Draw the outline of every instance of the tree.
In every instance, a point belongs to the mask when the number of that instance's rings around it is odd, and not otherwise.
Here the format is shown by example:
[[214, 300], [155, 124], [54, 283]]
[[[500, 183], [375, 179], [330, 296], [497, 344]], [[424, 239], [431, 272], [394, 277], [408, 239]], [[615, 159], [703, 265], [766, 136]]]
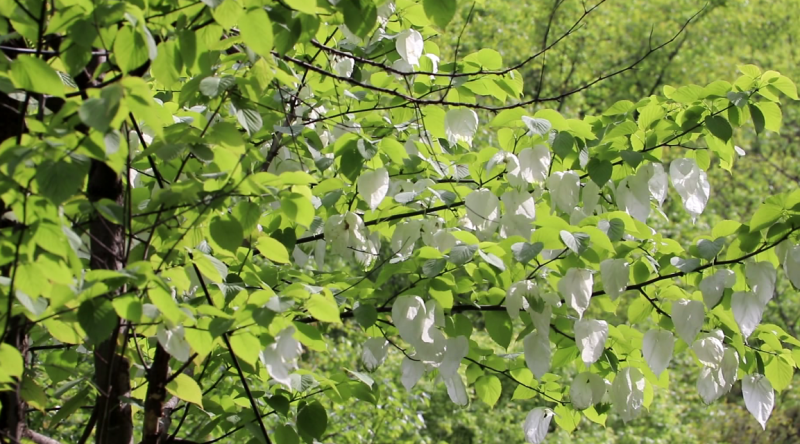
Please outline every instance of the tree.
[[[726, 220], [688, 244], [669, 237], [669, 217], [660, 211], [666, 199], [679, 203], [693, 221], [702, 218], [713, 188], [706, 173], [712, 163], [733, 172], [739, 153], [733, 141], [751, 124], [758, 133], [780, 129], [780, 95], [797, 100], [795, 83], [780, 73], [742, 64], [739, 79], [664, 89], [638, 101], [621, 100], [594, 116], [573, 119], [545, 106], [560, 103], [638, 65], [676, 41], [691, 20], [629, 61], [555, 95], [525, 92], [522, 72], [571, 35], [570, 31], [509, 67], [495, 49], [439, 51], [438, 34], [463, 35], [477, 5], [409, 0], [377, 5], [370, 0], [308, 1], [49, 2], [30, 0], [2, 4], [3, 27], [14, 37], [3, 46], [3, 141], [0, 147], [3, 288], [0, 363], [2, 438], [9, 441], [70, 442], [218, 442], [248, 433], [252, 443], [324, 440], [332, 405], [379, 400], [382, 388], [369, 374], [392, 353], [402, 353], [402, 382], [410, 392], [422, 377], [435, 380], [455, 404], [471, 400], [464, 379], [480, 401], [496, 404], [504, 381], [539, 403], [521, 423], [527, 441], [542, 442], [552, 420], [567, 430], [583, 417], [602, 424], [610, 413], [631, 422], [652, 402], [654, 387], [667, 386], [672, 355], [690, 355], [703, 401], [711, 403], [740, 381], [747, 408], [764, 428], [778, 392], [786, 388], [800, 359], [798, 339], [760, 318], [774, 295], [778, 273], [800, 286], [797, 234], [800, 191], [772, 195], [745, 220]], [[313, 357], [356, 329], [363, 329], [362, 367], [315, 370]], [[575, 27], [603, 7], [587, 4]]]

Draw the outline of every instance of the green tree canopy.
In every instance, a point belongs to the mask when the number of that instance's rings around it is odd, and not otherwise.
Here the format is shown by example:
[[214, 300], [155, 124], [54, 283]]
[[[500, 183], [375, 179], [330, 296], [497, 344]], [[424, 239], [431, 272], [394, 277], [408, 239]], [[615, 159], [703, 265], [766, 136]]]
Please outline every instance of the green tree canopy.
[[[600, 69], [546, 74], [579, 54], [584, 23], [603, 18], [605, 3], [558, 2], [546, 14], [536, 9], [535, 46], [519, 50], [477, 41], [470, 32], [493, 33], [473, 24], [493, 9], [492, 2], [338, 0], [180, 0], [126, 1], [16, 0], [2, 2], [3, 57], [0, 61], [3, 123], [0, 147], [0, 317], [0, 437], [11, 442], [183, 443], [336, 441], [337, 418], [353, 403], [389, 409], [425, 384], [460, 407], [476, 400], [495, 406], [508, 383], [514, 387], [511, 401], [531, 406], [510, 422], [527, 442], [540, 443], [554, 427], [571, 432], [584, 417], [599, 429], [608, 419], [634, 421], [669, 389], [676, 365], [695, 379], [700, 402], [712, 403], [736, 387], [757, 426], [766, 428], [778, 394], [787, 391], [800, 358], [800, 341], [778, 324], [762, 321], [779, 288], [800, 287], [800, 190], [778, 190], [746, 214], [717, 219], [705, 230], [681, 230], [686, 223], [702, 225], [721, 185], [708, 172], [722, 170], [734, 177], [750, 159], [737, 143], [781, 130], [783, 100], [798, 100], [794, 81], [771, 67], [742, 63], [724, 79], [688, 74], [683, 85], [667, 85], [664, 75], [612, 93], [608, 90], [658, 57], [671, 63], [696, 21], [717, 19], [711, 6], [663, 23], [637, 48], [596, 43]], [[403, 359], [393, 367], [408, 394], [373, 374], [392, 355]], [[613, 22], [609, 36], [641, 31], [621, 29]]]

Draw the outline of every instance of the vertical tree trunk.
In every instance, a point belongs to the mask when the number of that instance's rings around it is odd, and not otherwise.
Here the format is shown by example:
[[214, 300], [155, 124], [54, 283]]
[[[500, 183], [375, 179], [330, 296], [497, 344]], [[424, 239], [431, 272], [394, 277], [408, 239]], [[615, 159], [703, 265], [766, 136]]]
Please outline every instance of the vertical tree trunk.
[[[21, 396], [21, 380], [15, 387], [13, 391], [8, 391], [0, 392], [0, 403], [2, 406], [2, 411], [0, 411], [0, 441], [5, 442], [4, 438], [9, 438], [11, 443], [21, 442], [22, 436], [25, 429], [25, 412], [27, 407]], [[26, 319], [22, 316], [14, 316], [9, 321], [10, 323], [7, 328], [8, 333], [4, 341], [19, 350], [25, 360], [27, 360], [27, 354], [29, 345], [29, 341], [26, 333]]]
[[[96, 401], [97, 425], [95, 436], [96, 444], [131, 444], [133, 440], [133, 428], [131, 408], [127, 402], [120, 399], [120, 396], [130, 397], [130, 361], [117, 351], [118, 342], [127, 340], [127, 332], [124, 326], [118, 325], [110, 337], [95, 348], [94, 356], [95, 366], [95, 379], [101, 391]], [[91, 269], [120, 270], [124, 265], [125, 241], [123, 226], [117, 225], [96, 214], [90, 226], [91, 240]], [[92, 202], [105, 198], [113, 201], [122, 206], [124, 202], [124, 187], [119, 175], [104, 163], [93, 160], [88, 185], [88, 195]]]
[[148, 387], [145, 402], [145, 417], [142, 444], [161, 444], [166, 434], [165, 426], [165, 410], [166, 386], [169, 370], [169, 365], [170, 355], [158, 343], [152, 365], [150, 367], [148, 375]]

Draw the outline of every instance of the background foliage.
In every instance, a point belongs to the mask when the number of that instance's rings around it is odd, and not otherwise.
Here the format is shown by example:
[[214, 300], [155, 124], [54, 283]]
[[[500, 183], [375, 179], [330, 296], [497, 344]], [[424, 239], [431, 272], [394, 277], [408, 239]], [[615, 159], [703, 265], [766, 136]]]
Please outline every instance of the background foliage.
[[[538, 285], [553, 292], [569, 267], [599, 268], [600, 261], [614, 254], [634, 261], [633, 284], [675, 271], [672, 255], [735, 263], [754, 249], [794, 235], [796, 212], [798, 105], [790, 99], [777, 107], [778, 94], [797, 99], [792, 85], [769, 91], [767, 68], [796, 79], [798, 32], [797, 1], [635, 2], [429, 2], [397, 1], [393, 8], [368, 1], [182, 1], [120, 2], [3, 0], [2, 11], [3, 128], [1, 140], [3, 339], [0, 372], [3, 440], [18, 435], [34, 440], [118, 442], [127, 422], [135, 442], [255, 442], [519, 442], [526, 414], [535, 407], [557, 408], [547, 442], [795, 442], [800, 434], [800, 409], [793, 372], [800, 307], [796, 291], [780, 269], [773, 301], [767, 305], [762, 324], [778, 326], [792, 337], [757, 332], [746, 349], [735, 319], [716, 308], [705, 326], [722, 328], [742, 358], [739, 376], [763, 372], [778, 390], [774, 411], [764, 432], [743, 406], [740, 384], [708, 407], [697, 394], [698, 360], [680, 340], [666, 378], [655, 378], [635, 345], [606, 344], [618, 361], [641, 367], [654, 394], [643, 417], [627, 423], [611, 412], [603, 428], [570, 408], [569, 383], [583, 368], [572, 340], [575, 312], [556, 307], [550, 340], [563, 354], [549, 385], [526, 390], [510, 378], [526, 374], [522, 339], [535, 328], [525, 316], [512, 325], [501, 305], [509, 286], [536, 270]], [[515, 152], [539, 144], [553, 149], [552, 171], [577, 170], [584, 184], [622, 180], [638, 166], [620, 151], [654, 151], [659, 162], [691, 157], [707, 171], [712, 192], [703, 214], [693, 221], [672, 189], [657, 216], [655, 201], [647, 224], [676, 244], [643, 257], [632, 241], [593, 233], [589, 248], [562, 241], [561, 229], [576, 233], [582, 225], [557, 207], [551, 192], [536, 195], [536, 233], [526, 239], [480, 233], [463, 202], [478, 187], [500, 196], [511, 187], [510, 168], [486, 166], [499, 151]], [[438, 301], [451, 315], [442, 330], [450, 338], [469, 331], [471, 352], [460, 368], [471, 400], [467, 407], [456, 406], [434, 371], [407, 393], [401, 382], [403, 353], [412, 346], [392, 324], [391, 305], [404, 291]], [[680, 297], [701, 299], [693, 277], [642, 286], [654, 299], [631, 292], [617, 300], [595, 298], [587, 314], [616, 326], [673, 327], [663, 310]], [[413, 77], [399, 75], [412, 64], [394, 43], [416, 28], [425, 42]], [[545, 251], [526, 266], [510, 247], [524, 239], [564, 253], [546, 267]], [[374, 372], [361, 354], [368, 338], [391, 339], [387, 360]], [[426, 221], [415, 249], [394, 240], [399, 225], [413, 218]], [[676, 88], [720, 81], [732, 82], [718, 95], [673, 96]], [[449, 241], [432, 239], [441, 228], [482, 252], [455, 259]], [[753, 107], [732, 105], [726, 92], [763, 90], [741, 99], [777, 112], [753, 119]], [[694, 246], [700, 237], [723, 232], [724, 248], [705, 258]], [[381, 169], [392, 182], [382, 193], [357, 185]], [[607, 187], [596, 213], [619, 210], [615, 189]], [[648, 238], [642, 227], [627, 216], [625, 234]], [[599, 362], [591, 369], [612, 380], [617, 366]], [[625, 120], [636, 128], [615, 139], [606, 135]], [[646, 105], [662, 108], [655, 121], [642, 123]], [[738, 292], [746, 290], [743, 266], [735, 265]], [[777, 264], [785, 259], [767, 250], [756, 259]], [[651, 131], [651, 140], [637, 146], [630, 134]], [[764, 199], [774, 194], [779, 211], [767, 213]], [[523, 115], [547, 120], [547, 129], [522, 120]], [[624, 112], [606, 113], [621, 100], [632, 101]], [[472, 116], [464, 109], [475, 109], [478, 127], [460, 126]], [[699, 114], [694, 121], [679, 112], [693, 105]], [[556, 150], [556, 132], [573, 141]], [[792, 364], [775, 371], [778, 353]], [[483, 73], [517, 66], [503, 76]], [[350, 211], [360, 216], [332, 224]], [[730, 309], [730, 289], [719, 308]], [[304, 345], [298, 356], [290, 335]], [[707, 122], [720, 116], [723, 131]], [[594, 291], [606, 288], [597, 275]], [[509, 368], [508, 376], [488, 368]]]

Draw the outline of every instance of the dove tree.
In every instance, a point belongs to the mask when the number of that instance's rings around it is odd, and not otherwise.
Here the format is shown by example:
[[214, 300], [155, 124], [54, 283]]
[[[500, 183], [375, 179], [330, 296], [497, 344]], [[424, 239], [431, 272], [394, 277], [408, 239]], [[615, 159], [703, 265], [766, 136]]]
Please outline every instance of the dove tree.
[[[542, 443], [553, 420], [564, 429], [584, 418], [603, 425], [609, 413], [630, 422], [643, 414], [660, 388], [668, 387], [672, 356], [691, 355], [702, 400], [713, 403], [740, 379], [746, 407], [765, 428], [778, 392], [786, 389], [800, 360], [800, 341], [761, 319], [781, 277], [800, 284], [800, 191], [769, 196], [748, 220], [727, 220], [688, 244], [671, 239], [670, 215], [660, 210], [666, 199], [678, 200], [692, 220], [701, 220], [715, 187], [706, 174], [712, 166], [736, 174], [737, 136], [748, 127], [759, 133], [780, 130], [782, 96], [797, 101], [796, 85], [781, 73], [743, 64], [736, 80], [663, 88], [656, 95], [617, 102], [597, 116], [564, 115], [550, 106], [631, 68], [678, 37], [650, 47], [643, 57], [560, 95], [526, 95], [521, 70], [545, 54], [547, 48], [510, 67], [491, 47], [447, 58], [438, 45], [456, 13], [470, 21], [474, 7], [456, 1], [288, 0], [19, 1], [0, 6], [5, 40], [0, 65], [3, 123], [0, 150], [0, 321], [0, 438], [13, 442], [182, 443], [323, 441], [334, 404], [380, 401], [381, 387], [372, 376], [392, 353], [402, 356], [401, 384], [412, 393], [422, 377], [434, 382], [458, 405], [497, 402], [504, 384], [541, 403], [519, 421], [524, 440]], [[360, 329], [366, 337], [359, 367], [319, 370], [313, 356], [330, 352], [334, 339]], [[602, 5], [587, 5], [576, 27]]]

